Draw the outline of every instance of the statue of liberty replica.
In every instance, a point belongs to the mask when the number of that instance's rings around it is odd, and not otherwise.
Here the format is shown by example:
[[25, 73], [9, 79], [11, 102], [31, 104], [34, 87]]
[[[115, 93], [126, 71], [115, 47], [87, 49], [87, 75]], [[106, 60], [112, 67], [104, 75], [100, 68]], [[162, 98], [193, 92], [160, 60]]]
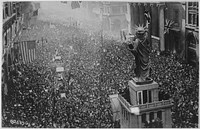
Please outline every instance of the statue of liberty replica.
[[153, 81], [149, 76], [150, 65], [149, 62], [149, 57], [151, 50], [150, 42], [148, 40], [148, 34], [149, 28], [148, 30], [150, 23], [150, 16], [147, 11], [145, 14], [145, 15], [147, 22], [146, 21], [146, 26], [141, 25], [137, 26], [136, 27], [136, 35], [134, 37], [133, 41], [131, 43], [127, 44], [126, 45], [129, 51], [133, 54], [135, 58], [136, 68], [134, 70], [136, 77], [133, 78], [133, 81], [135, 81], [137, 85], [138, 84], [147, 84], [153, 82]]

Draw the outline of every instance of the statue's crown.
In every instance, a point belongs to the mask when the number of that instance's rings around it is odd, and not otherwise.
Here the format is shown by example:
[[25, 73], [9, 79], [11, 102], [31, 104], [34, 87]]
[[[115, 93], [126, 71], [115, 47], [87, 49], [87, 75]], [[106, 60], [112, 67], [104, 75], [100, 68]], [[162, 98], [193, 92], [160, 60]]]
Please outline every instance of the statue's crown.
[[147, 28], [142, 25], [144, 24], [140, 25], [140, 23], [138, 27], [136, 24], [136, 33], [144, 33], [148, 30], [145, 29]]

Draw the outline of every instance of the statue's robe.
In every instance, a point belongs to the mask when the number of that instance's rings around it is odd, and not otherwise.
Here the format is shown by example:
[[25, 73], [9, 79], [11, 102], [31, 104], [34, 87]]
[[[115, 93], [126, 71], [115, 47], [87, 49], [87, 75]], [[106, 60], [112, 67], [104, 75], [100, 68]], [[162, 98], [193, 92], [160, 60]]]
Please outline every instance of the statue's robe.
[[136, 76], [141, 79], [144, 80], [149, 76], [149, 59], [150, 49], [151, 51], [150, 46], [150, 44], [147, 39], [145, 39], [142, 41], [141, 41], [137, 39], [136, 40], [135, 42], [134, 40], [134, 44], [130, 45], [129, 46], [129, 51], [130, 49], [133, 54], [134, 54], [135, 58], [136, 67], [134, 73], [135, 71]]

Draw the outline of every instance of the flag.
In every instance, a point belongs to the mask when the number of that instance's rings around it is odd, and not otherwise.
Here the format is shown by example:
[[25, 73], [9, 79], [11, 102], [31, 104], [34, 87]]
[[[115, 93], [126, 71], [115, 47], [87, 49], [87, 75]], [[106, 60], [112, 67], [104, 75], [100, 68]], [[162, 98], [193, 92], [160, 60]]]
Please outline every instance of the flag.
[[38, 14], [38, 9], [33, 12], [33, 16], [37, 16]]
[[20, 50], [22, 61], [24, 64], [27, 63], [29, 63], [36, 59], [36, 40], [31, 40], [33, 41], [23, 41], [19, 43], [20, 45], [19, 44]]
[[148, 24], [151, 22], [151, 17], [149, 12], [147, 11], [145, 11], [144, 13], [146, 20], [147, 18]]
[[78, 1], [72, 1], [71, 4], [72, 9], [79, 8], [80, 8], [80, 5]]
[[174, 23], [174, 21], [166, 19], [164, 29], [164, 34], [169, 33], [169, 29], [172, 28], [172, 27]]

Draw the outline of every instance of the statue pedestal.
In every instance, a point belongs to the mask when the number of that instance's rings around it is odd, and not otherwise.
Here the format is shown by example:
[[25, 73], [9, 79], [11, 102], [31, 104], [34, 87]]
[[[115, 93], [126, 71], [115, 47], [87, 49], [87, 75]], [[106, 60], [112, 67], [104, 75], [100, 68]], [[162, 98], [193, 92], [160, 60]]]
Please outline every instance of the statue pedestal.
[[147, 84], [139, 85], [134, 82], [136, 81], [131, 80], [128, 82], [129, 88], [131, 103], [131, 105], [135, 105], [148, 103], [156, 101], [158, 101], [158, 87], [159, 87], [157, 83], [154, 81], [151, 82], [153, 83]]
[[151, 121], [157, 118], [161, 119], [162, 121], [164, 129], [165, 128], [172, 128], [171, 109], [172, 104], [171, 100], [163, 100], [159, 101], [159, 95], [158, 97], [159, 91], [159, 85], [154, 81], [151, 83], [147, 84], [139, 85], [134, 82], [134, 80], [130, 80], [128, 83], [129, 87], [129, 92], [131, 93], [126, 93], [130, 99], [128, 98], [127, 100], [127, 96], [123, 94], [118, 94], [118, 98], [120, 105], [120, 122], [121, 128], [143, 128], [146, 121]]
[[149, 77], [147, 78], [146, 79], [146, 80], [142, 82], [138, 81], [137, 78], [132, 78], [132, 79], [134, 82], [135, 83], [138, 85], [143, 85], [153, 83], [153, 79]]

